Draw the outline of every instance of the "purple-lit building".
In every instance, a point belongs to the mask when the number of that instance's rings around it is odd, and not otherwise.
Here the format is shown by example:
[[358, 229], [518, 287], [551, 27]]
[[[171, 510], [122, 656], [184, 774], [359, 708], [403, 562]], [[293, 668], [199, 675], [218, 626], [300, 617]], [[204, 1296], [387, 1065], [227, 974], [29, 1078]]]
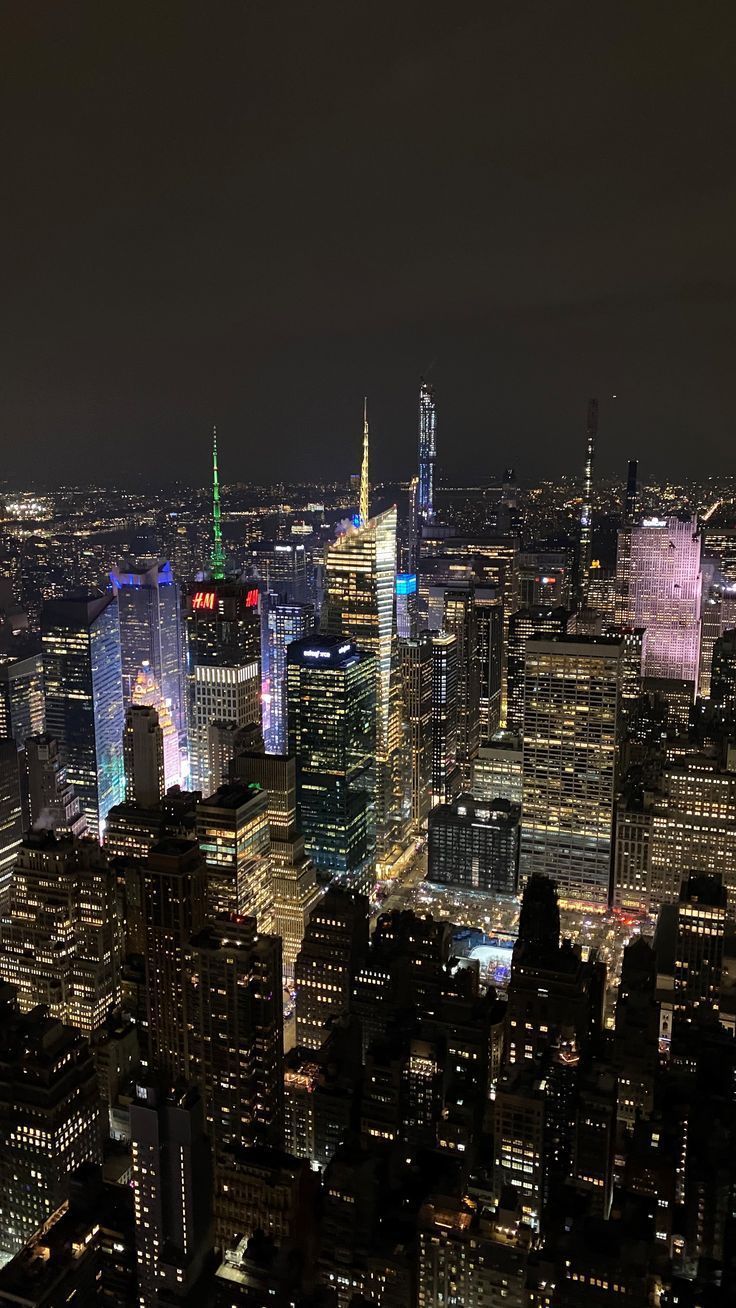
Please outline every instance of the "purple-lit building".
[[619, 532], [617, 567], [617, 620], [627, 626], [645, 628], [641, 675], [651, 678], [693, 682], [693, 698], [698, 682], [700, 646], [702, 573], [701, 568], [701, 541], [696, 517], [651, 518]]

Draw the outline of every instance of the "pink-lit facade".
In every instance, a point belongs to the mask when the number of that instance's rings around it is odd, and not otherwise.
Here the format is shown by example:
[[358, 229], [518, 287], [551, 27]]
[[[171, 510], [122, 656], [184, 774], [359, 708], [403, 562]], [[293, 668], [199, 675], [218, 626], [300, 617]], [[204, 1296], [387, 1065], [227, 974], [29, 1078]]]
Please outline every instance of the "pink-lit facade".
[[701, 615], [701, 538], [698, 532], [696, 518], [647, 518], [640, 524], [619, 532], [617, 572], [617, 617], [628, 626], [645, 628], [641, 674], [646, 677], [685, 680], [698, 684]]

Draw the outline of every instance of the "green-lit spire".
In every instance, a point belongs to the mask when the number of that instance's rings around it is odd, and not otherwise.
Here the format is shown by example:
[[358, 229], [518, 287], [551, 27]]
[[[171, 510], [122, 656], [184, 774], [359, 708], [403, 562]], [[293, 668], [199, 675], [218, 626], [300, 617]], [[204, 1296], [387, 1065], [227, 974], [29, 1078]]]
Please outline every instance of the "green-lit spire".
[[225, 568], [226, 560], [222, 540], [221, 510], [216, 427], [213, 427], [213, 545], [210, 557], [210, 572], [213, 580], [223, 580], [225, 576]]

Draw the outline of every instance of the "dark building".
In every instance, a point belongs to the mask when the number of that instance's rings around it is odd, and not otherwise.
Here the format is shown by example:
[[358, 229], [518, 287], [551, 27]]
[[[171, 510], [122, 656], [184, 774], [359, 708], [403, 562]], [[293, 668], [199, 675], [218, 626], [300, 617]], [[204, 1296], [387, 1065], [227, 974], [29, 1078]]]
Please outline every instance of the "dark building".
[[369, 902], [366, 896], [347, 891], [338, 886], [331, 886], [312, 912], [295, 966], [296, 1004], [296, 1044], [307, 1048], [318, 1049], [327, 1037], [326, 1022], [349, 1011], [351, 990], [354, 978], [367, 950]]
[[736, 628], [727, 631], [716, 639], [713, 650], [711, 680], [711, 703], [731, 722], [736, 720]]
[[520, 809], [505, 799], [495, 799], [489, 804], [477, 803], [470, 794], [462, 794], [453, 803], [436, 806], [429, 814], [428, 871], [427, 878], [431, 882], [511, 895], [516, 894], [518, 865]]

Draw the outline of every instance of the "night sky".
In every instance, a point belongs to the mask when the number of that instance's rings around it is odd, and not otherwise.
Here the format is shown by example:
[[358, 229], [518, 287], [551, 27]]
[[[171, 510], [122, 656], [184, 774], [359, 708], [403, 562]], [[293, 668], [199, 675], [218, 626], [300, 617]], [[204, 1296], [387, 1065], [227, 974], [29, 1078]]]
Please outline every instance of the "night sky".
[[440, 463], [452, 473], [492, 473], [511, 463], [525, 480], [581, 467], [587, 395], [600, 396], [600, 473], [623, 473], [631, 455], [651, 474], [736, 471], [734, 384], [736, 285], [736, 25], [733, 4], [540, 0], [535, 4], [341, 0], [212, 0], [208, 3], [87, 4], [16, 0], [2, 7], [2, 251], [0, 385], [1, 477], [160, 482], [172, 477], [206, 480], [208, 429], [217, 421], [225, 481], [345, 475], [358, 467], [363, 393], [369, 396], [376, 478], [414, 470], [417, 380], [428, 368], [438, 394]]

